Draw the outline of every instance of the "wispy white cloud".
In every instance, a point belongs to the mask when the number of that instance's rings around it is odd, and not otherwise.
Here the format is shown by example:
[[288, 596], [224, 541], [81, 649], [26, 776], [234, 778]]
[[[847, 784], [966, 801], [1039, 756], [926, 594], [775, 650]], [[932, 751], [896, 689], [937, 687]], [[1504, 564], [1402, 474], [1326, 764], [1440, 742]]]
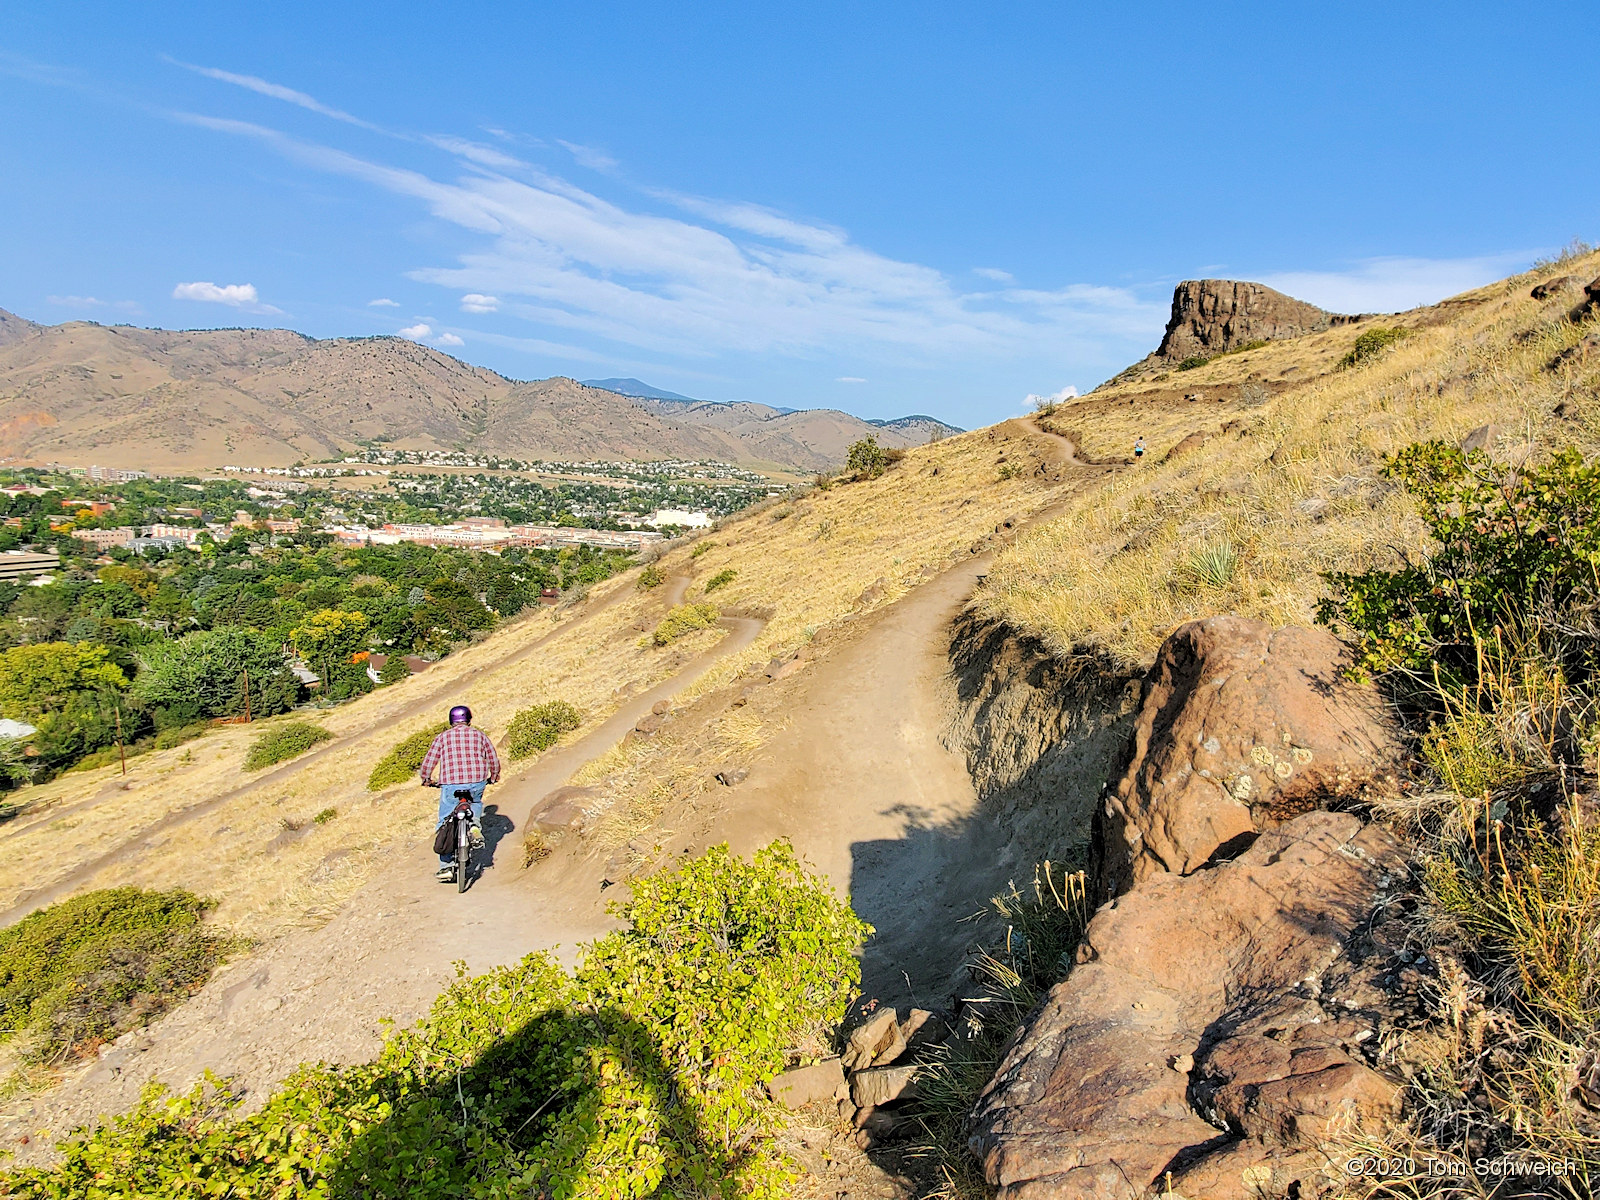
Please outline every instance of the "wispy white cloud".
[[191, 282], [181, 282], [173, 289], [172, 298], [178, 299], [220, 304], [259, 314], [281, 314], [283, 310], [260, 301], [257, 290], [252, 283], [220, 285], [210, 281]]
[[469, 293], [461, 297], [460, 304], [461, 309], [466, 312], [480, 314], [497, 312], [500, 305], [499, 299], [493, 296], [476, 293]]
[[579, 165], [598, 172], [607, 173], [614, 171], [619, 164], [616, 159], [600, 150], [580, 144], [558, 139], [558, 144], [568, 151]]
[[705, 357], [723, 353], [829, 354], [921, 365], [974, 354], [999, 358], [1049, 346], [1053, 355], [1102, 358], [1105, 342], [1153, 342], [1163, 325], [1166, 306], [1125, 289], [1077, 285], [1051, 290], [1004, 287], [965, 291], [935, 268], [885, 257], [853, 242], [845, 231], [750, 204], [652, 192], [679, 213], [627, 208], [560, 179], [531, 169], [516, 179], [461, 155], [462, 175], [452, 180], [382, 163], [248, 122], [177, 113], [192, 124], [261, 141], [296, 161], [413, 199], [439, 220], [455, 225], [475, 241], [453, 264], [419, 268], [411, 277], [465, 294], [497, 297], [499, 311], [541, 327], [594, 337], [656, 353]]
[[1262, 275], [1259, 281], [1282, 292], [1338, 313], [1393, 312], [1431, 303], [1497, 280], [1529, 264], [1540, 251], [1528, 250], [1492, 255], [1447, 259], [1404, 257], [1379, 257], [1357, 261], [1345, 270], [1284, 272]]
[[419, 322], [410, 326], [404, 327], [397, 331], [400, 337], [419, 341], [430, 337], [434, 331], [428, 323]]
[[1016, 279], [1011, 273], [997, 268], [986, 267], [973, 268], [973, 273], [988, 279], [1004, 283], [1013, 283]]
[[446, 332], [440, 334], [436, 340], [437, 344], [442, 346], [459, 347], [465, 345], [464, 340], [455, 334]]
[[196, 65], [172, 59], [175, 64], [200, 75], [246, 89], [261, 95], [289, 103], [323, 116], [374, 132], [385, 132], [381, 127], [344, 111], [322, 103], [307, 93], [254, 76], [235, 73], [218, 68]]
[[367, 306], [371, 307], [390, 308], [397, 308], [401, 306], [394, 300], [384, 297], [380, 297], [367, 302]]
[[479, 165], [499, 170], [528, 168], [530, 164], [487, 145], [448, 135], [427, 135], [425, 140], [438, 148]]
[[863, 377], [849, 376], [841, 376], [836, 379], [835, 382], [846, 384], [859, 384], [866, 383], [867, 379]]

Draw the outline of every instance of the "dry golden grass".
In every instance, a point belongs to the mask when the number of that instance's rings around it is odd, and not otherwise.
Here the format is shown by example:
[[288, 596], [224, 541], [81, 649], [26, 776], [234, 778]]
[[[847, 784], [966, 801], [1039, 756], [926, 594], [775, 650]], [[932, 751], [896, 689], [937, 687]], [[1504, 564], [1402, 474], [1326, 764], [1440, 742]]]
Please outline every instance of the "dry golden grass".
[[[1584, 334], [1564, 318], [1575, 294], [1542, 303], [1528, 297], [1536, 272], [1379, 323], [1411, 327], [1412, 335], [1370, 363], [1346, 371], [1333, 368], [1364, 325], [1347, 327], [1227, 358], [1168, 379], [1165, 387], [1223, 396], [1226, 402], [1153, 396], [1149, 380], [1118, 384], [1058, 410], [1052, 424], [1079, 434], [1086, 454], [1126, 455], [1135, 436], [1144, 435], [1155, 460], [1119, 468], [1105, 488], [1027, 534], [999, 556], [979, 603], [985, 612], [1039, 637], [1057, 654], [1101, 651], [1130, 666], [1145, 664], [1176, 623], [1218, 612], [1233, 612], [1277, 623], [1310, 621], [1323, 585], [1319, 573], [1388, 564], [1424, 546], [1424, 533], [1407, 500], [1379, 473], [1383, 456], [1417, 440], [1460, 437], [1479, 425], [1496, 422], [1506, 434], [1501, 453], [1537, 455], [1570, 443], [1591, 454], [1600, 447], [1595, 358], [1576, 370], [1546, 371], [1552, 357]], [[1200, 582], [1196, 559], [1225, 544], [1238, 560], [1230, 580]], [[1201, 450], [1162, 464], [1164, 450], [1197, 429], [1213, 436]], [[1600, 254], [1590, 254], [1550, 272], [1588, 278], [1600, 270]], [[1262, 379], [1272, 383], [1271, 397], [1240, 400], [1239, 389]]]

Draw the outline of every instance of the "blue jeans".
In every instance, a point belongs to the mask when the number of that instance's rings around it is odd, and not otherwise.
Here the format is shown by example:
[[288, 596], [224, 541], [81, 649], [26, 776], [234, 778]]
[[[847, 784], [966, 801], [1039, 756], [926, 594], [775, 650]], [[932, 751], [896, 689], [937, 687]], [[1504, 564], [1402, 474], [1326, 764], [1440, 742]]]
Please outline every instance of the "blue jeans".
[[[481, 824], [483, 809], [483, 795], [489, 781], [481, 781], [475, 783], [442, 785], [440, 791], [440, 801], [437, 827], [442, 826], [454, 811], [457, 803], [454, 793], [459, 790], [468, 790], [472, 797], [471, 805], [474, 824]], [[454, 857], [440, 856], [440, 865], [447, 866], [454, 864]]]

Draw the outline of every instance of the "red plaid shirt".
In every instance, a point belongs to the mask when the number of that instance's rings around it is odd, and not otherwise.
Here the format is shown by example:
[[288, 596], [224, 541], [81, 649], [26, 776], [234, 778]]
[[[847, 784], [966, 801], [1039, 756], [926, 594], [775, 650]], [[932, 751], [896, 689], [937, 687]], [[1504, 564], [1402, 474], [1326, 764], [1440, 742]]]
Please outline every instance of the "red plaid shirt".
[[421, 764], [420, 773], [423, 784], [429, 783], [436, 766], [439, 774], [438, 783], [442, 786], [464, 785], [483, 781], [498, 782], [501, 766], [493, 744], [485, 734], [465, 724], [451, 726], [435, 738]]

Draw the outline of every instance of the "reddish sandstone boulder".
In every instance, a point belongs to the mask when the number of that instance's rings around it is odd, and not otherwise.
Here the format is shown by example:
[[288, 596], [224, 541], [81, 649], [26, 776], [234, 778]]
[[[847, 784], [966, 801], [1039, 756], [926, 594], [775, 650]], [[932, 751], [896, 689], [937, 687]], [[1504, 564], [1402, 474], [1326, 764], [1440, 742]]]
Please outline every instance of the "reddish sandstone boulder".
[[1245, 1200], [1265, 1194], [1319, 1196], [1331, 1182], [1320, 1147], [1335, 1130], [1386, 1120], [1398, 1111], [1399, 1088], [1368, 1066], [1360, 1051], [1377, 1037], [1372, 1014], [1343, 1011], [1317, 985], [1382, 898], [1405, 878], [1405, 859], [1390, 835], [1348, 813], [1312, 812], [1263, 834], [1239, 858], [1188, 876], [1159, 872], [1098, 912], [1090, 924], [1075, 968], [1028, 1023], [978, 1101], [969, 1126], [970, 1142], [1000, 1200], [1130, 1200], [1158, 1192], [1171, 1171], [1174, 1191], [1197, 1200]]
[[1349, 651], [1327, 631], [1301, 627], [1274, 629], [1258, 621], [1224, 615], [1184, 624], [1168, 638], [1145, 682], [1129, 766], [1096, 822], [1096, 874], [1100, 897], [1117, 895], [1157, 872], [1191, 873], [1215, 857], [1233, 854], [1260, 831], [1324, 804], [1329, 798], [1353, 794], [1396, 767], [1402, 752], [1391, 714], [1374, 689], [1343, 678]]

